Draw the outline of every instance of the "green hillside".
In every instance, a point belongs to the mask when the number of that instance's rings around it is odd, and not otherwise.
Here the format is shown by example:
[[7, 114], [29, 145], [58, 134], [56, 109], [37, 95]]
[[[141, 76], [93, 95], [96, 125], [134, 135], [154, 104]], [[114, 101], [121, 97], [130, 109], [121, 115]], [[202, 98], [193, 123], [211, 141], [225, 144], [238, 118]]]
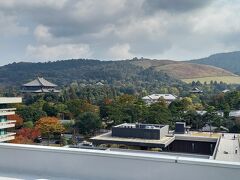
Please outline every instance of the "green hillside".
[[234, 73], [240, 74], [240, 51], [235, 51], [237, 52], [221, 53], [217, 54], [209, 56], [209, 57], [199, 59], [195, 60], [192, 60], [191, 63], [203, 64], [210, 65], [218, 67], [225, 69]]
[[133, 64], [129, 61], [110, 61], [88, 60], [81, 59], [77, 60], [66, 60], [53, 62], [41, 63], [26, 63], [24, 62], [11, 64], [0, 67], [0, 86], [11, 86], [20, 87], [20, 85], [29, 81], [33, 79], [38, 76], [42, 76], [51, 81], [61, 86], [69, 85], [70, 83], [75, 82], [86, 84], [92, 84], [96, 83], [100, 81], [104, 84], [111, 85], [122, 88], [129, 88], [134, 87], [134, 89], [138, 89], [140, 91], [145, 88], [150, 89], [158, 89], [165, 85], [180, 85], [183, 83], [178, 80], [167, 75], [166, 73], [158, 72], [151, 68], [144, 68], [137, 66]]

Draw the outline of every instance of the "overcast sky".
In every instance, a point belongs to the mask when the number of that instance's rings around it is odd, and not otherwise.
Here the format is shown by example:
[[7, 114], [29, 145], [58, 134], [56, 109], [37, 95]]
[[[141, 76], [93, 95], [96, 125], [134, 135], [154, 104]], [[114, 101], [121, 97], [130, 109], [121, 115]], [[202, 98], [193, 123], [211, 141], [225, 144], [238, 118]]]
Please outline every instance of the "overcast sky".
[[93, 58], [107, 60], [129, 59], [135, 57], [144, 57], [162, 59], [182, 60], [200, 58], [214, 53], [240, 50], [240, 0], [0, 0], [0, 65], [13, 62], [26, 61], [33, 61], [33, 62], [75, 58]]

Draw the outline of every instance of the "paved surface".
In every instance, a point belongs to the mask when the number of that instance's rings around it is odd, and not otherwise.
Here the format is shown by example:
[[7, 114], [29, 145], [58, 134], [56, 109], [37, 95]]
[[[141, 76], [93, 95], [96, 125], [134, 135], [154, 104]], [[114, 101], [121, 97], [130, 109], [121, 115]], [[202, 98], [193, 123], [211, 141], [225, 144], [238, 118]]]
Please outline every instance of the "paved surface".
[[[216, 156], [216, 160], [227, 161], [231, 161], [240, 162], [240, 149], [238, 140], [237, 136], [234, 140], [234, 134], [224, 134], [224, 135], [221, 139], [219, 145]], [[237, 153], [235, 152], [237, 149]]]

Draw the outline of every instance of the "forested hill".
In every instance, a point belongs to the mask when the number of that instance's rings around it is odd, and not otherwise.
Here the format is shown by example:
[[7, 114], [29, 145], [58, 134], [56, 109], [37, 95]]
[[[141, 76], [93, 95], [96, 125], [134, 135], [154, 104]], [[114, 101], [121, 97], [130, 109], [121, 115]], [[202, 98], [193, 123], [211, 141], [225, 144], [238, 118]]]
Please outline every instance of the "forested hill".
[[141, 87], [141, 85], [147, 86], [149, 84], [154, 85], [154, 81], [159, 85], [169, 84], [167, 85], [182, 83], [175, 79], [170, 77], [164, 73], [154, 71], [151, 67], [147, 68], [143, 68], [130, 63], [130, 61], [110, 61], [88, 60], [80, 59], [78, 60], [66, 60], [53, 62], [41, 63], [28, 63], [24, 62], [11, 64], [0, 67], [0, 86], [14, 86], [18, 87], [22, 84], [34, 79], [38, 76], [42, 76], [51, 81], [61, 86], [68, 85], [73, 82], [90, 83], [94, 83], [100, 81], [104, 83], [104, 84], [124, 86], [125, 85], [130, 86], [132, 85]]
[[191, 63], [203, 64], [210, 65], [218, 67], [225, 69], [234, 73], [240, 74], [240, 51], [235, 51], [237, 52], [221, 53], [212, 55], [208, 57], [195, 60], [192, 60]]

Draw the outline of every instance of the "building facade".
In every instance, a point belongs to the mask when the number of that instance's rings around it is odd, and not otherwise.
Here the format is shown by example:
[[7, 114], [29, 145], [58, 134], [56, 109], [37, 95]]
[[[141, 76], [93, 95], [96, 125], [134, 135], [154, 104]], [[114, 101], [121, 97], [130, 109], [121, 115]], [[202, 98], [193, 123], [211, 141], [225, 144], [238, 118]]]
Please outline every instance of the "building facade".
[[15, 108], [8, 108], [8, 106], [9, 104], [20, 103], [22, 102], [22, 98], [18, 97], [0, 97], [0, 142], [4, 142], [12, 140], [15, 138], [15, 134], [16, 133], [12, 132], [7, 131], [11, 128], [14, 128], [15, 126], [16, 121], [14, 120], [8, 120], [7, 116], [15, 114]]

